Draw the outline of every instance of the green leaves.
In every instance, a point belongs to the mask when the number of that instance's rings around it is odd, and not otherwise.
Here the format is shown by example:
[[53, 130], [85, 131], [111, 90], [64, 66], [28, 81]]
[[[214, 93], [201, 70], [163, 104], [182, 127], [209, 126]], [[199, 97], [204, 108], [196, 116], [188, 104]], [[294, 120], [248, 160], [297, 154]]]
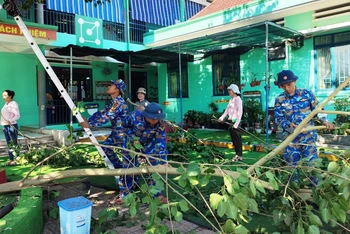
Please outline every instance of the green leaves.
[[186, 173], [188, 177], [194, 177], [200, 175], [201, 171], [200, 166], [199, 168], [198, 164], [192, 163], [190, 164], [189, 164], [186, 170]]
[[254, 197], [256, 196], [256, 191], [257, 193], [254, 182], [252, 181], [249, 182], [249, 187]]
[[235, 233], [235, 229], [236, 225], [231, 219], [228, 219], [222, 227], [225, 233]]
[[233, 198], [233, 201], [236, 206], [242, 210], [247, 210], [248, 208], [248, 203], [247, 196], [241, 193], [236, 194]]
[[229, 207], [224, 203], [227, 203], [223, 200], [221, 200], [218, 205], [217, 212], [217, 213], [219, 217], [223, 217], [225, 214], [227, 209], [229, 209]]
[[277, 181], [275, 179], [274, 175], [269, 171], [266, 172], [266, 177], [268, 178], [269, 182], [273, 189], [278, 190], [279, 187]]
[[59, 215], [59, 208], [57, 207], [53, 207], [55, 208], [50, 209], [49, 214], [50, 217], [54, 219], [57, 219]]
[[69, 135], [67, 136], [67, 140], [69, 140], [69, 141], [73, 139], [74, 135], [73, 134], [73, 128], [70, 124], [66, 124], [67, 130], [68, 128]]
[[247, 230], [243, 225], [237, 225], [230, 219], [228, 219], [222, 227], [225, 233], [229, 233], [242, 234], [248, 234], [249, 232], [248, 228]]
[[183, 214], [179, 211], [178, 211], [177, 207], [171, 207], [171, 213], [175, 220], [175, 221], [180, 222], [183, 218]]
[[326, 223], [328, 223], [330, 219], [330, 213], [328, 209], [325, 208], [321, 210], [321, 214], [322, 220]]
[[298, 223], [297, 229], [296, 230], [296, 234], [304, 234], [305, 232], [303, 226], [303, 221], [300, 219]]
[[314, 225], [310, 225], [312, 226], [309, 226], [307, 233], [308, 234], [320, 234], [320, 230], [318, 226]]
[[277, 224], [284, 220], [284, 215], [282, 211], [283, 210], [278, 209], [274, 209], [272, 215], [273, 213], [273, 219], [275, 224]]
[[135, 202], [134, 202], [130, 204], [129, 211], [131, 217], [135, 217], [137, 213], [138, 209], [138, 204]]
[[210, 193], [210, 204], [211, 208], [215, 210], [218, 209], [219, 204], [223, 198], [222, 196], [216, 193], [212, 193], [211, 195]]
[[236, 220], [237, 218], [238, 212], [238, 208], [233, 202], [231, 198], [225, 203], [228, 207], [228, 209], [226, 209], [226, 216], [231, 219]]
[[256, 180], [254, 183], [254, 184], [256, 188], [256, 189], [265, 194], [266, 194], [265, 188], [264, 188], [259, 180]]
[[189, 210], [188, 205], [188, 203], [183, 199], [182, 198], [179, 202], [180, 209], [184, 212], [187, 212]]
[[322, 223], [320, 218], [316, 215], [311, 212], [308, 212], [308, 217], [311, 224], [318, 226], [322, 226]]

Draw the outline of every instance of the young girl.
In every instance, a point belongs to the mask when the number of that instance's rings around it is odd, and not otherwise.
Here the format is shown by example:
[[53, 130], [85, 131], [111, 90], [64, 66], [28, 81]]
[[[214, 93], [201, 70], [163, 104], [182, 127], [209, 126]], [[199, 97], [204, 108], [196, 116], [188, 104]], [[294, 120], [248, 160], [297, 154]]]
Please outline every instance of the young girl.
[[240, 96], [240, 92], [237, 85], [233, 84], [232, 84], [227, 88], [228, 92], [231, 97], [231, 98], [224, 113], [223, 114], [219, 119], [219, 121], [224, 121], [225, 118], [228, 114], [228, 120], [232, 121], [234, 126], [230, 126], [229, 130], [231, 138], [233, 144], [235, 149], [236, 155], [232, 160], [233, 161], [242, 161], [242, 143], [241, 134], [239, 130], [238, 131], [238, 127], [240, 123], [243, 111], [242, 101]]
[[15, 92], [10, 90], [5, 90], [2, 95], [3, 99], [4, 99], [5, 103], [1, 111], [1, 125], [3, 126], [3, 130], [5, 138], [7, 143], [8, 149], [9, 161], [6, 165], [14, 166], [16, 164], [14, 160], [13, 149], [13, 147], [17, 145], [18, 133], [18, 128], [17, 121], [20, 117], [20, 113], [18, 105], [15, 101], [11, 100], [15, 97]]

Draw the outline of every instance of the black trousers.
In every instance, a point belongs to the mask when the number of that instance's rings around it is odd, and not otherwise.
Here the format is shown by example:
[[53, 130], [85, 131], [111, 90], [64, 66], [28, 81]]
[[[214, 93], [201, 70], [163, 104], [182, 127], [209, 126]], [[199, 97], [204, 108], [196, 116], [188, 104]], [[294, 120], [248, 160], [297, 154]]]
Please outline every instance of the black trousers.
[[236, 155], [241, 156], [242, 156], [242, 143], [241, 132], [237, 129], [230, 126], [229, 130], [231, 139], [235, 149]]

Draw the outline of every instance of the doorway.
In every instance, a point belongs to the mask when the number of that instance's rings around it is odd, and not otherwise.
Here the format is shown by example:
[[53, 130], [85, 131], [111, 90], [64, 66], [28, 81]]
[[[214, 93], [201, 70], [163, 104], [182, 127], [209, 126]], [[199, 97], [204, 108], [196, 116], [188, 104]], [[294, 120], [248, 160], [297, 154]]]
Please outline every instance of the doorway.
[[[137, 92], [138, 88], [142, 87], [147, 89], [147, 73], [145, 72], [131, 72], [131, 96], [133, 101], [135, 102], [138, 100], [136, 92]], [[147, 100], [147, 97], [146, 98]]]
[[[72, 87], [70, 84], [70, 68], [66, 67], [52, 67], [58, 78], [72, 99], [74, 103], [81, 101], [93, 101], [92, 88], [92, 69], [86, 68], [73, 68], [72, 83]], [[47, 125], [64, 124], [70, 123], [71, 119], [71, 111], [69, 107], [62, 96], [60, 92], [56, 87], [54, 83], [47, 73], [46, 78], [46, 94]], [[73, 122], [77, 122], [75, 118], [73, 118]]]

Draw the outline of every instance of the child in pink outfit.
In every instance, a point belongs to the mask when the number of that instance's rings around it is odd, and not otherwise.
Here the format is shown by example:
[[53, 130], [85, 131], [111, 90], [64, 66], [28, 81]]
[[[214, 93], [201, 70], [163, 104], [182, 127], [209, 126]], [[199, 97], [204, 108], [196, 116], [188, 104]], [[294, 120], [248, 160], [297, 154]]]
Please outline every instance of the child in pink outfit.
[[227, 88], [228, 92], [231, 97], [231, 98], [224, 113], [223, 114], [219, 119], [219, 121], [224, 121], [225, 117], [228, 116], [228, 120], [232, 121], [234, 125], [229, 128], [230, 136], [235, 149], [236, 155], [232, 160], [235, 161], [242, 161], [242, 143], [241, 134], [239, 130], [238, 129], [242, 116], [243, 111], [242, 100], [240, 96], [240, 92], [237, 85], [233, 84], [232, 84]]

